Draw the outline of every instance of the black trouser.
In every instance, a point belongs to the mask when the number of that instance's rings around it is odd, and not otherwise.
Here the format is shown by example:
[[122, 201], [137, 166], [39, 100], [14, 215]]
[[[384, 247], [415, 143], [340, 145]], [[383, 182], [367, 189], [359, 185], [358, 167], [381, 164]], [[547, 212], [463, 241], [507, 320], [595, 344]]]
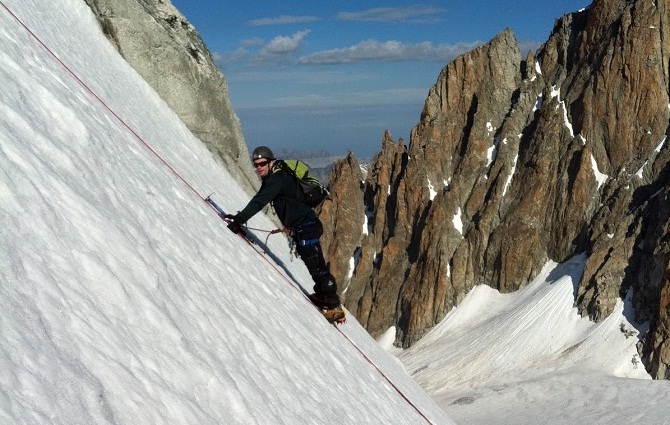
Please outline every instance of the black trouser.
[[330, 273], [329, 268], [324, 259], [319, 239], [323, 232], [323, 227], [319, 219], [309, 222], [297, 229], [294, 229], [293, 238], [296, 244], [298, 253], [305, 264], [315, 284], [313, 288], [315, 293], [330, 307], [337, 307], [340, 303], [335, 280]]

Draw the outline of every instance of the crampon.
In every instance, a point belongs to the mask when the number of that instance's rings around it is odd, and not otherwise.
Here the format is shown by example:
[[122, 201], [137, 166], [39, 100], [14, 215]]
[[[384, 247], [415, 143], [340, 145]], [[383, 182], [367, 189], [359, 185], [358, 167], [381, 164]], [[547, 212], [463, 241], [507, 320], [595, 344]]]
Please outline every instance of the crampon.
[[329, 323], [336, 324], [341, 324], [346, 322], [346, 314], [342, 307], [337, 307], [330, 309], [320, 309], [323, 315]]

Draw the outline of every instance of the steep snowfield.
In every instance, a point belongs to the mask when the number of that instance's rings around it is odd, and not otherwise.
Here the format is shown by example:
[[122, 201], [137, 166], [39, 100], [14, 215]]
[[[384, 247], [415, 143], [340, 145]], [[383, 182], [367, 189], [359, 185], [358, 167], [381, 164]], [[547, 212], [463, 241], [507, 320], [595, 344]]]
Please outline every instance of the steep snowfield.
[[640, 360], [634, 345], [638, 342], [637, 329], [643, 329], [645, 325], [631, 324], [630, 305], [621, 301], [612, 316], [597, 324], [579, 316], [573, 305], [575, 287], [583, 271], [585, 257], [581, 255], [559, 265], [548, 263], [544, 270], [530, 285], [512, 294], [501, 294], [485, 285], [474, 288], [460, 305], [449, 313], [445, 319], [412, 348], [397, 354], [420, 384], [432, 394], [448, 415], [462, 425], [508, 424], [523, 425], [549, 424], [556, 425], [593, 424], [612, 425], [638, 423], [663, 425], [670, 423], [670, 381], [651, 381]]
[[[328, 324], [306, 299], [291, 278], [311, 289], [309, 276], [300, 261], [290, 262], [285, 238], [272, 236], [268, 247], [280, 266], [231, 233], [202, 198], [210, 193], [227, 212], [241, 208], [249, 198], [142, 79], [115, 53], [82, 0], [2, 0], [0, 7], [0, 242], [0, 424], [313, 424], [333, 421], [343, 424], [453, 424], [431, 398], [410, 379], [397, 360], [383, 351], [352, 318], [339, 330]], [[274, 228], [269, 220], [258, 216], [251, 225], [269, 230]], [[62, 62], [55, 59], [28, 31], [32, 31]], [[88, 86], [92, 93], [77, 82], [64, 65]]]

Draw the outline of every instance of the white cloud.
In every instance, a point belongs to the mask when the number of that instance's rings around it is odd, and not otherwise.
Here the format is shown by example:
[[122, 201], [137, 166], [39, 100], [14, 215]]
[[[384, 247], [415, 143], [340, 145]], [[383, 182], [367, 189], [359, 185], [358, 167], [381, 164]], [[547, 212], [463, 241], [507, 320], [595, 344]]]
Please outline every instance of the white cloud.
[[303, 30], [287, 36], [283, 35], [277, 36], [268, 42], [264, 42], [261, 38], [254, 38], [243, 40], [240, 47], [236, 51], [227, 52], [223, 54], [215, 53], [214, 56], [216, 62], [222, 65], [230, 64], [236, 62], [240, 63], [247, 62], [251, 64], [278, 63], [295, 63], [296, 60], [293, 54], [300, 49], [300, 44], [311, 31], [309, 30]]
[[299, 49], [301, 43], [312, 30], [303, 30], [295, 33], [289, 36], [281, 35], [274, 38], [268, 42], [258, 37], [242, 40], [240, 46], [237, 50], [223, 53], [214, 53], [214, 58], [217, 63], [221, 65], [225, 65], [237, 62], [248, 62], [253, 64], [257, 64], [279, 62], [295, 63], [295, 58], [290, 56]]
[[281, 15], [276, 17], [264, 18], [252, 20], [247, 22], [248, 25], [255, 26], [283, 25], [288, 24], [307, 23], [317, 21], [318, 19], [317, 17], [309, 16], [297, 16]]
[[341, 12], [337, 14], [337, 18], [342, 20], [355, 21], [380, 22], [406, 22], [419, 21], [424, 22], [429, 19], [437, 23], [438, 19], [435, 16], [445, 11], [445, 9], [433, 7], [415, 6], [407, 7], [387, 7], [375, 8], [357, 12]]
[[303, 30], [305, 31], [300, 31], [290, 36], [277, 36], [261, 49], [260, 56], [275, 55], [283, 55], [295, 52], [298, 48], [300, 43], [310, 32], [310, 30]]
[[419, 60], [436, 60], [444, 62], [451, 60], [460, 54], [473, 49], [482, 43], [460, 43], [452, 45], [445, 44], [435, 45], [430, 42], [412, 43], [404, 43], [392, 40], [384, 42], [373, 40], [367, 40], [353, 46], [317, 52], [300, 57], [299, 62], [303, 64], [326, 64], [349, 63], [367, 61], [396, 61]]

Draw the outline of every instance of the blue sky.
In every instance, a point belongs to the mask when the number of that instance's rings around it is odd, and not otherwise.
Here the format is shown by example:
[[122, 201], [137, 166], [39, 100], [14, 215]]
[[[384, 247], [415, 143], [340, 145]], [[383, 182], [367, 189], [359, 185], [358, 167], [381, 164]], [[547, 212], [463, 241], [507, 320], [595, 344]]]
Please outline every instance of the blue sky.
[[352, 150], [360, 158], [370, 157], [380, 150], [383, 131], [389, 129], [396, 140], [401, 137], [408, 142], [411, 128], [417, 124], [424, 100], [443, 67], [457, 56], [486, 42], [509, 26], [515, 34], [523, 53], [535, 49], [548, 38], [555, 20], [564, 14], [576, 11], [591, 4], [588, 0], [499, 2], [499, 1], [419, 3], [395, 1], [336, 1], [284, 2], [253, 0], [242, 2], [172, 0], [173, 4], [181, 11], [201, 35], [228, 80], [232, 105], [240, 118], [248, 146], [267, 145], [276, 149], [324, 150], [341, 156]]

